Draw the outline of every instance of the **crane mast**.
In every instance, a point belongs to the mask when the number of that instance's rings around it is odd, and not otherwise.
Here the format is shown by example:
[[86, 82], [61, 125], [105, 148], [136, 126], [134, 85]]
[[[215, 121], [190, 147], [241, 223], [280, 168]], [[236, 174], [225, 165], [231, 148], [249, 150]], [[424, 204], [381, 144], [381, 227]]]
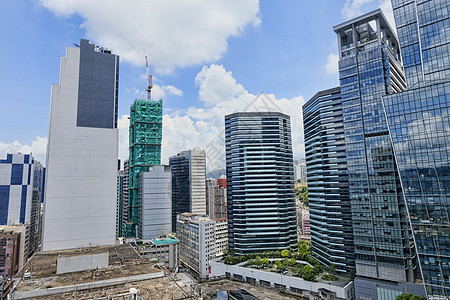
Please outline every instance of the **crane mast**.
[[148, 85], [146, 90], [147, 92], [147, 100], [151, 100], [151, 90], [153, 86], [152, 83], [152, 75], [150, 75], [149, 71], [149, 67], [148, 60], [147, 56], [145, 56], [146, 66], [146, 70]]

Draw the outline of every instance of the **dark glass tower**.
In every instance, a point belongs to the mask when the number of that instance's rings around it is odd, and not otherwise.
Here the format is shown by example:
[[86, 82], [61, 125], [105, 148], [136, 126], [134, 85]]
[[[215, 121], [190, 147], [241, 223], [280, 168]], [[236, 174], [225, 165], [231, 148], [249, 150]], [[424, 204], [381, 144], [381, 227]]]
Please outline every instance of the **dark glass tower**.
[[450, 17], [450, 1], [425, 1], [397, 0], [392, 1], [408, 85], [408, 90], [400, 94], [383, 97], [395, 154], [410, 218], [426, 291], [430, 299], [448, 299], [450, 295], [450, 128]]
[[383, 108], [382, 96], [403, 91], [406, 85], [397, 40], [381, 10], [377, 10], [334, 27], [338, 37], [339, 53], [339, 70], [349, 181], [349, 191], [352, 215], [355, 254], [356, 274], [363, 277], [396, 282], [414, 281], [416, 277], [412, 236], [409, 228], [405, 204]]
[[237, 254], [243, 254], [273, 250], [282, 250], [296, 247], [297, 243], [293, 164], [290, 117], [284, 114], [276, 112], [239, 112], [225, 116], [226, 165], [227, 185], [227, 206], [229, 241], [229, 248], [235, 250]]
[[305, 151], [307, 170], [308, 194], [310, 209], [311, 239], [313, 256], [326, 266], [335, 265], [337, 271], [344, 273], [354, 271], [355, 266], [352, 223], [350, 202], [347, 164], [340, 88], [334, 88], [319, 92], [303, 106], [303, 118], [305, 142]]

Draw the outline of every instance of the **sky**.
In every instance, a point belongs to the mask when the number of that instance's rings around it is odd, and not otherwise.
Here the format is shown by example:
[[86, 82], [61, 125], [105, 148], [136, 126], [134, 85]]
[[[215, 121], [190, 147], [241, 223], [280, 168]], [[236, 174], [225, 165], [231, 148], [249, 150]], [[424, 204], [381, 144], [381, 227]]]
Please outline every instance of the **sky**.
[[124, 160], [128, 155], [128, 120], [130, 105], [137, 98], [145, 98], [146, 79], [144, 57], [148, 55], [153, 81], [152, 99], [163, 99], [163, 126], [162, 163], [168, 163], [168, 158], [183, 150], [202, 147], [206, 150], [208, 170], [224, 168], [224, 115], [237, 111], [250, 110], [277, 109], [291, 116], [294, 159], [304, 158], [303, 130], [301, 106], [318, 91], [338, 86], [336, 37], [332, 27], [352, 18], [381, 7], [394, 29], [390, 0], [189, 0], [134, 0], [3, 0], [0, 12], [1, 63], [0, 70], [0, 159], [8, 153], [33, 153], [36, 159], [44, 163], [48, 135], [50, 88], [52, 84], [58, 84], [60, 58], [65, 56], [66, 49], [84, 38], [111, 50], [120, 56], [119, 95], [119, 157]]

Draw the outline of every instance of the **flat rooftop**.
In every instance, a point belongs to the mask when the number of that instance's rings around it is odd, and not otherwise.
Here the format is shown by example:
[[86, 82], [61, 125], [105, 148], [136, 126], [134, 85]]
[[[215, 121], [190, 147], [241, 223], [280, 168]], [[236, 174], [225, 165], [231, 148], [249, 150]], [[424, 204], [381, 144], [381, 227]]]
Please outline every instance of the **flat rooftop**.
[[170, 244], [179, 242], [179, 240], [174, 238], [171, 238], [167, 237], [169, 238], [159, 239], [155, 239], [151, 240], [155, 245], [159, 245]]

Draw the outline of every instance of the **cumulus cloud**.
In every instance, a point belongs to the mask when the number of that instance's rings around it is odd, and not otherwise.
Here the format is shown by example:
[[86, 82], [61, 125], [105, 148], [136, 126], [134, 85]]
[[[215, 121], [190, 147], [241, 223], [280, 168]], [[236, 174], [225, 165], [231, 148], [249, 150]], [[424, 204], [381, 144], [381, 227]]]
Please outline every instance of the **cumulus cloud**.
[[330, 53], [327, 58], [326, 64], [324, 66], [325, 70], [327, 74], [337, 74], [338, 72], [338, 63], [339, 57], [338, 55], [334, 53]]
[[[168, 158], [182, 151], [196, 147], [203, 147], [207, 153], [207, 168], [211, 170], [224, 167], [225, 148], [224, 141], [224, 116], [235, 111], [281, 111], [291, 116], [291, 120], [294, 156], [298, 158], [304, 157], [304, 149], [302, 115], [301, 109], [304, 99], [300, 96], [289, 99], [285, 98], [278, 98], [272, 94], [267, 95], [263, 94], [255, 95], [250, 93], [239, 83], [234, 78], [231, 72], [227, 70], [221, 65], [204, 66], [197, 75], [195, 81], [199, 88], [199, 100], [205, 107], [190, 107], [185, 110], [177, 110], [164, 113], [163, 120], [162, 163], [168, 163]], [[123, 115], [119, 122], [120, 134], [120, 152], [122, 158], [126, 158], [128, 154], [128, 130], [127, 115]]]
[[[181, 96], [183, 95], [183, 91], [174, 86], [170, 85], [163, 85], [153, 84], [152, 93], [152, 99], [162, 99], [166, 98], [166, 95], [170, 95]], [[130, 88], [126, 88], [127, 93], [139, 98], [146, 99], [146, 90], [140, 90], [136, 88], [134, 86]]]
[[20, 152], [21, 153], [32, 153], [35, 159], [39, 161], [43, 164], [45, 164], [46, 159], [47, 137], [36, 136], [35, 140], [32, 141], [31, 145], [23, 144], [16, 140], [11, 143], [0, 142], [0, 157], [5, 158], [7, 153], [12, 153], [12, 154]]
[[84, 20], [82, 27], [85, 28], [87, 37], [101, 45], [110, 48], [124, 60], [139, 66], [143, 64], [145, 54], [149, 57], [150, 63], [156, 67], [156, 71], [162, 73], [172, 72], [174, 68], [213, 62], [221, 58], [227, 47], [227, 38], [234, 36], [238, 36], [249, 26], [257, 26], [261, 21], [259, 15], [259, 0], [236, 0], [220, 1], [200, 0], [194, 1], [172, 0], [159, 1], [141, 0], [130, 1], [114, 0], [37, 0], [45, 7], [60, 16], [80, 15]]
[[393, 30], [396, 32], [396, 29], [391, 0], [346, 0], [344, 6], [341, 11], [342, 15], [345, 19], [350, 19], [358, 16], [378, 8], [381, 8]]

